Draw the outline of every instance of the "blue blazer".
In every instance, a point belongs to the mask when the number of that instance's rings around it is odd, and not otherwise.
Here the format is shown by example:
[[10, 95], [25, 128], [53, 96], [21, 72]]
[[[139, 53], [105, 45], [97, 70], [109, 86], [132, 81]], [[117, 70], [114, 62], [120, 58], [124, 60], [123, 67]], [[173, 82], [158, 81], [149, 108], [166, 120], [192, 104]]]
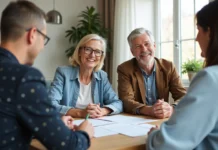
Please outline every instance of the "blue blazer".
[[[58, 110], [61, 114], [66, 114], [69, 109], [74, 108], [75, 108], [79, 94], [80, 89], [79, 80], [79, 67], [67, 66], [63, 66], [57, 68], [54, 79], [51, 85], [51, 87], [49, 91], [49, 97], [53, 104]], [[92, 93], [93, 100], [95, 104], [100, 104], [101, 107], [107, 107], [113, 110], [114, 111], [110, 114], [117, 114], [123, 111], [123, 105], [121, 100], [119, 100], [117, 95], [112, 88], [107, 77], [107, 75], [104, 71], [100, 70], [101, 71], [93, 72], [93, 76], [91, 85]]]
[[59, 112], [58, 113], [53, 105], [48, 100], [48, 94], [45, 85], [45, 81], [43, 75], [36, 69], [29, 66], [19, 64], [19, 63], [15, 56], [7, 50], [0, 47], [0, 122], [1, 126], [0, 133], [0, 150], [29, 150], [29, 145], [33, 135], [43, 143], [49, 150], [54, 149], [62, 150], [75, 149], [82, 149], [84, 150], [88, 148], [90, 144], [90, 140], [86, 132], [80, 131], [73, 131], [68, 129], [61, 120]]

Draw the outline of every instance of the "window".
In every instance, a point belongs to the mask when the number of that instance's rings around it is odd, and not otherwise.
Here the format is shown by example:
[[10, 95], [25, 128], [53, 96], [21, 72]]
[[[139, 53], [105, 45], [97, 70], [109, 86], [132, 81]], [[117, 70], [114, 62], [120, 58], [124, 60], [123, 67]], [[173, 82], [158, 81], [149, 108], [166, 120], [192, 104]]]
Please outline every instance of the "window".
[[182, 63], [190, 59], [202, 59], [200, 56], [201, 49], [195, 41], [196, 33], [197, 32], [196, 28], [195, 15], [197, 11], [198, 11], [205, 5], [210, 1], [208, 0], [156, 0], [155, 8], [160, 8], [156, 10], [157, 18], [156, 23], [157, 21], [157, 34], [156, 32], [157, 39], [156, 41], [158, 57], [173, 61], [175, 65], [183, 80], [187, 80], [187, 75], [181, 75], [181, 69]]

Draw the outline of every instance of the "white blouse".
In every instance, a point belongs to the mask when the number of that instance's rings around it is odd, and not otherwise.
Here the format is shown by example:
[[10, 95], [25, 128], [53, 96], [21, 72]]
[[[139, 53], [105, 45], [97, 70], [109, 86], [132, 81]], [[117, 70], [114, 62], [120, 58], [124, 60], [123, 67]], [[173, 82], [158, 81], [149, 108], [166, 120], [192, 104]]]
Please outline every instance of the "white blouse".
[[79, 96], [76, 104], [76, 108], [83, 109], [85, 109], [89, 103], [93, 103], [93, 101], [91, 91], [91, 82], [87, 85], [84, 84], [79, 81], [80, 83], [80, 87]]

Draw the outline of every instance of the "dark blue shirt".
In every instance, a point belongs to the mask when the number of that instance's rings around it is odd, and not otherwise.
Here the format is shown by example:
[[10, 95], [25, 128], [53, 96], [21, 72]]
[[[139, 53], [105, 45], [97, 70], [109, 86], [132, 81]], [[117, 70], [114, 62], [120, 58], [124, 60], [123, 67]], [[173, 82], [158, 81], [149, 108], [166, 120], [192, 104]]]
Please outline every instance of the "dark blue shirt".
[[33, 68], [29, 66], [19, 64], [19, 63], [15, 56], [8, 51], [0, 47], [0, 122], [1, 126], [0, 135], [0, 150], [25, 150], [29, 149], [29, 146], [32, 136], [34, 136], [38, 139], [49, 149], [65, 150], [72, 149], [87, 149], [90, 145], [90, 141], [86, 132], [80, 131], [75, 132], [68, 129], [64, 124], [60, 118], [59, 114], [54, 107], [53, 107], [48, 99], [44, 78], [42, 74], [38, 70]]

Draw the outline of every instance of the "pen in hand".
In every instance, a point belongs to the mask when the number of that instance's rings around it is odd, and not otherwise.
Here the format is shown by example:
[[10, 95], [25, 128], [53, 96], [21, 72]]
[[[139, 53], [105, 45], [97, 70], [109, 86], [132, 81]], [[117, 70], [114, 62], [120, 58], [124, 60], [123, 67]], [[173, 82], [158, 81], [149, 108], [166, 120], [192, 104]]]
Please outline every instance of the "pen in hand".
[[86, 120], [88, 120], [90, 115], [89, 113], [88, 113], [85, 119]]

